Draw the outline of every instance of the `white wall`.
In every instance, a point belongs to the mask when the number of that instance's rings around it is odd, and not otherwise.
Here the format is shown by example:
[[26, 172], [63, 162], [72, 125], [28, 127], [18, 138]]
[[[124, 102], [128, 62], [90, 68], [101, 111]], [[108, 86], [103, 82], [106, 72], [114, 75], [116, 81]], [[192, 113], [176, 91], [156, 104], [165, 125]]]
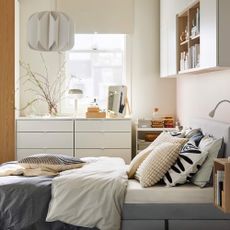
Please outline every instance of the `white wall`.
[[[208, 114], [215, 106], [220, 100], [225, 99], [230, 99], [230, 70], [225, 71], [221, 71], [203, 74], [197, 75], [178, 76], [177, 85], [177, 112], [179, 120], [185, 125], [189, 125], [189, 120], [193, 117], [209, 118]], [[230, 122], [230, 104], [224, 103], [219, 106], [213, 119], [226, 122]]]
[[152, 114], [153, 108], [158, 107], [161, 114], [176, 115], [176, 83], [175, 79], [162, 79], [159, 77], [160, 73], [160, 49], [159, 51], [160, 43], [160, 38], [159, 34], [160, 28], [160, 0], [135, 0], [134, 25], [134, 33], [131, 38], [132, 40], [132, 110], [134, 118], [149, 118]]
[[[138, 117], [141, 118], [150, 118], [154, 107], [158, 107], [161, 114], [176, 115], [176, 83], [175, 79], [162, 79], [159, 77], [160, 73], [159, 66], [159, 52], [160, 42], [159, 38], [160, 12], [160, 0], [135, 0], [134, 23], [134, 33], [130, 36], [130, 40], [131, 64], [130, 72], [131, 78], [131, 88], [132, 102], [132, 110], [134, 119]], [[37, 11], [48, 10], [53, 8], [53, 1], [43, 0], [21, 0], [20, 13], [20, 26], [21, 30], [20, 41], [21, 60], [29, 62], [34, 70], [45, 73], [39, 56], [39, 52], [35, 51], [29, 49], [26, 43], [26, 25], [29, 15]], [[46, 53], [45, 58], [50, 71], [50, 76], [55, 79], [59, 59], [57, 53]], [[23, 84], [21, 84], [21, 97], [20, 95], [21, 106], [24, 106], [28, 101], [32, 99], [32, 95], [25, 92], [25, 88]], [[35, 110], [40, 113], [48, 112], [45, 104], [38, 104]]]
[[[54, 6], [54, 2], [51, 0], [21, 0], [20, 3], [20, 60], [26, 63], [30, 64], [32, 70], [40, 73], [45, 75], [44, 65], [43, 67], [42, 61], [40, 57], [40, 52], [32, 50], [28, 47], [27, 42], [27, 22], [30, 15], [34, 13], [39, 11], [52, 10]], [[42, 52], [46, 61], [48, 67], [49, 75], [51, 82], [56, 78], [57, 73], [59, 69], [59, 60], [60, 58], [57, 52]], [[35, 93], [30, 93], [32, 92], [26, 91], [30, 88], [34, 88], [32, 85], [24, 84], [24, 81], [22, 77], [22, 71], [21, 71], [20, 94], [20, 105], [22, 109], [27, 103], [31, 101], [36, 97]], [[35, 104], [30, 108], [26, 109], [25, 111], [21, 111], [21, 115], [25, 114], [28, 115], [31, 113], [43, 114], [48, 112], [46, 103], [40, 102]]]

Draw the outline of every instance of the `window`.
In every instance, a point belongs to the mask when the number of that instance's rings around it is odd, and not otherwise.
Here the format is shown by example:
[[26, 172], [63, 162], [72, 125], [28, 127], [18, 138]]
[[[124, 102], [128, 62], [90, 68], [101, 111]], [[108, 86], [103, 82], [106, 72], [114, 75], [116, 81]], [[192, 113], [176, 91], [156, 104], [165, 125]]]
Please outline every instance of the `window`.
[[[77, 34], [75, 37], [75, 44], [73, 48], [69, 53], [67, 58], [68, 62], [68, 66], [71, 77], [69, 84], [69, 88], [79, 88], [83, 90], [83, 97], [78, 104], [78, 109], [81, 114], [85, 113], [87, 106], [96, 98], [98, 104], [101, 109], [106, 109], [107, 105], [108, 85], [119, 85], [126, 84], [125, 79], [125, 48], [126, 36], [119, 34]], [[69, 98], [65, 104], [65, 111], [73, 112], [74, 106], [74, 101]]]

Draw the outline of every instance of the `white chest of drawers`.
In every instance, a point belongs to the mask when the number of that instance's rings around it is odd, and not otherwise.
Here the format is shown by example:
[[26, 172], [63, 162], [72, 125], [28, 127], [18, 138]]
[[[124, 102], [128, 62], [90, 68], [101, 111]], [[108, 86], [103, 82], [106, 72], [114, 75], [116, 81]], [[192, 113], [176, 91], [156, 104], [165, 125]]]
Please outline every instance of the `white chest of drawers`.
[[90, 156], [107, 156], [122, 157], [128, 164], [131, 160], [131, 119], [80, 119], [75, 122], [75, 155], [79, 157]]
[[73, 150], [74, 138], [73, 134], [74, 126], [74, 121], [70, 119], [69, 120], [49, 119], [17, 119], [17, 133], [16, 137], [17, 141], [16, 140], [17, 146], [17, 159], [19, 160], [26, 156], [33, 154], [46, 153], [58, 153], [73, 156], [74, 151]]
[[33, 119], [29, 118], [27, 119], [23, 118], [21, 119], [17, 119], [17, 132], [16, 137], [17, 149], [16, 148], [17, 158], [19, 160], [26, 156], [33, 154], [46, 153], [59, 153], [77, 157], [98, 156], [111, 156], [122, 157], [126, 163], [129, 163], [131, 159], [131, 119], [76, 119], [72, 118], [66, 119]]

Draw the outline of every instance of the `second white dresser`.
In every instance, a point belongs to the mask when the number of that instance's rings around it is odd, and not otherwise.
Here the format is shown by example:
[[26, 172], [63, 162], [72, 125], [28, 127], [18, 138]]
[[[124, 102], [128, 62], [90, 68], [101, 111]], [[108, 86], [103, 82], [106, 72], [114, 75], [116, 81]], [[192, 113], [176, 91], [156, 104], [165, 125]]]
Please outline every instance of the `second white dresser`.
[[130, 163], [131, 159], [131, 119], [76, 119], [75, 122], [75, 156], [79, 157], [94, 156], [107, 156], [120, 157], [124, 159], [126, 163]]

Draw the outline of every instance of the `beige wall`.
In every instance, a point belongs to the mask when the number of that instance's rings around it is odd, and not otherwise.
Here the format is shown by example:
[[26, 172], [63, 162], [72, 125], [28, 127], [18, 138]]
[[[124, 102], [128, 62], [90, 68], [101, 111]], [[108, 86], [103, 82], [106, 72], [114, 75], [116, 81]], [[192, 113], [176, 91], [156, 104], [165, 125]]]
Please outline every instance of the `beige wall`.
[[[54, 4], [53, 0], [21, 0], [20, 3], [20, 26], [19, 24], [20, 30], [20, 60], [26, 63], [30, 64], [32, 70], [39, 73], [45, 74], [44, 65], [43, 67], [42, 61], [40, 57], [40, 52], [30, 49], [27, 44], [27, 22], [30, 15], [36, 12], [54, 9]], [[60, 58], [57, 52], [42, 52], [43, 55], [48, 67], [48, 70], [51, 81], [55, 79], [59, 68], [59, 64]], [[22, 109], [25, 105], [36, 97], [34, 93], [27, 91], [29, 89], [35, 89], [31, 84], [25, 84], [25, 79], [22, 78], [22, 73], [21, 71], [20, 92], [20, 105]], [[27, 116], [31, 113], [43, 114], [48, 112], [47, 105], [42, 102], [38, 102], [31, 107], [24, 111], [21, 111], [22, 116], [25, 112]]]
[[[191, 75], [182, 76], [178, 77], [177, 84], [177, 112], [179, 120], [186, 126], [189, 122], [190, 118], [195, 117], [209, 118], [208, 113], [213, 109], [217, 102], [223, 99], [230, 99], [230, 70], [215, 72], [198, 75], [189, 76]], [[222, 103], [217, 110], [214, 118], [212, 119], [228, 122], [230, 122], [230, 104], [226, 103]]]
[[159, 29], [160, 23], [160, 1], [156, 0], [135, 0], [134, 34], [131, 38], [132, 42], [132, 98], [133, 118], [151, 118], [152, 112], [154, 107], [158, 107], [160, 109], [160, 113], [165, 114], [169, 114], [176, 115], [176, 83], [175, 79], [162, 79], [159, 77], [160, 73], [160, 53], [159, 49], [160, 45]]

